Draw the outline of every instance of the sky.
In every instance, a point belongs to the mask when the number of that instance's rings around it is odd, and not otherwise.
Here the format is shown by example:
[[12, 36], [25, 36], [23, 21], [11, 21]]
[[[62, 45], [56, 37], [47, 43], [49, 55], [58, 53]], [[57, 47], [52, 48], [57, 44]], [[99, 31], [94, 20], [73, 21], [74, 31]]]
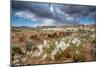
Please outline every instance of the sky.
[[96, 19], [96, 6], [82, 5], [69, 4], [65, 4], [49, 3], [43, 3], [28, 1], [12, 1], [11, 12], [11, 25], [14, 26], [28, 26], [32, 27], [43, 26], [52, 26], [59, 25], [74, 24], [95, 24], [96, 22], [95, 23]]

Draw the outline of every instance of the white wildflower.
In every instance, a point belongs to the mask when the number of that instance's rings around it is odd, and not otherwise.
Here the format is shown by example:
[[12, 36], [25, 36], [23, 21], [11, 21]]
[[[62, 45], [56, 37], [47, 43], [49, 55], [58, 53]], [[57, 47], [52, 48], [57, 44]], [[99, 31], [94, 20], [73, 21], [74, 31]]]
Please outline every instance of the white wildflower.
[[42, 46], [41, 44], [37, 46], [40, 51], [43, 51], [43, 44]]
[[54, 52], [53, 50], [51, 54], [51, 59], [54, 60], [54, 56], [56, 55], [57, 51], [55, 48]]
[[80, 51], [76, 50], [76, 54], [79, 54], [79, 52]]
[[81, 43], [80, 39], [76, 45], [78, 48]]
[[49, 45], [47, 40], [44, 40], [44, 42], [43, 46], [49, 48]]
[[68, 43], [67, 42], [66, 47], [69, 47], [71, 45]]
[[30, 55], [28, 54], [31, 52], [27, 51], [26, 55]]
[[35, 51], [33, 51], [31, 57], [37, 57], [41, 55], [43, 51], [43, 46], [44, 45], [40, 44], [36, 47], [39, 48]]
[[58, 45], [58, 41], [55, 41], [55, 45]]
[[27, 53], [26, 52], [25, 48], [23, 48], [21, 49], [23, 53]]
[[17, 59], [21, 57], [20, 55], [16, 54], [14, 57], [14, 59]]
[[70, 46], [70, 44], [68, 42], [66, 45], [65, 41], [61, 40], [60, 42], [56, 41], [55, 43], [56, 47], [52, 52], [51, 55], [51, 59], [54, 60], [54, 58], [58, 51], [59, 53], [61, 48], [62, 51], [63, 50]]
[[47, 56], [47, 54], [44, 54], [42, 58], [43, 61]]
[[24, 57], [20, 60], [23, 62], [25, 62], [27, 59], [27, 57]]
[[19, 62], [19, 60], [17, 59], [13, 61], [13, 64], [15, 64]]
[[77, 44], [76, 45], [78, 48], [81, 43], [81, 40], [80, 42], [79, 38], [74, 38], [72, 41], [73, 44]]
[[32, 51], [30, 51], [29, 54], [30, 56], [32, 53]]
[[68, 43], [71, 43], [71, 39], [69, 39]]
[[38, 45], [39, 53], [42, 54], [43, 50], [43, 45], [39, 44], [41, 45]]
[[37, 50], [38, 51], [32, 52], [34, 53], [30, 56], [33, 57], [39, 57], [41, 53]]
[[44, 39], [44, 45], [47, 45], [48, 44], [46, 39], [45, 41]]
[[67, 48], [67, 46], [64, 41], [60, 41], [60, 42], [56, 47], [57, 49], [61, 48], [59, 49], [63, 50]]
[[72, 41], [73, 44], [76, 44], [78, 40], [78, 38], [74, 38]]

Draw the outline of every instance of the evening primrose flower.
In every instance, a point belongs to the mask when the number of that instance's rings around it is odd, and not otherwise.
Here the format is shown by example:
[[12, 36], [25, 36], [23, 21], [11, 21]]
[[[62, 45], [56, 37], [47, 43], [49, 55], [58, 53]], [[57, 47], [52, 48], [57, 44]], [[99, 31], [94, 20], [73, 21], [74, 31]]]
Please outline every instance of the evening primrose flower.
[[74, 38], [72, 41], [73, 44], [77, 44], [76, 45], [78, 48], [81, 43], [81, 40], [80, 42], [79, 38]]
[[44, 39], [44, 45], [47, 45], [48, 44], [46, 39], [45, 41]]
[[30, 51], [29, 55], [33, 54], [32, 53], [32, 51]]
[[15, 64], [19, 62], [19, 60], [17, 59], [13, 61], [13, 64]]
[[70, 46], [68, 45], [70, 44], [66, 44], [65, 41], [60, 41], [60, 43], [55, 47], [58, 49], [64, 50], [65, 49]]
[[22, 52], [25, 53], [26, 53], [26, 49], [25, 48], [21, 48]]
[[21, 58], [21, 61], [24, 62], [26, 61], [28, 57], [25, 57]]
[[52, 51], [51, 55], [51, 59], [54, 60], [54, 56], [55, 56], [58, 50], [54, 49], [56, 50]]
[[68, 43], [67, 42], [66, 47], [69, 47], [71, 45]]
[[14, 59], [22, 58], [21, 57], [21, 55], [17, 54], [15, 54]]
[[37, 46], [40, 51], [43, 51], [43, 45], [41, 44]]
[[77, 50], [74, 52], [77, 54], [81, 53]]
[[64, 50], [66, 47], [66, 45], [64, 41], [61, 41], [59, 45], [60, 45], [61, 50]]
[[74, 38], [72, 41], [73, 44], [76, 44], [79, 39], [78, 38]]
[[76, 45], [78, 48], [81, 43], [80, 39]]
[[31, 56], [32, 57], [38, 57], [42, 54], [37, 50], [33, 52]]
[[39, 44], [41, 45], [38, 45], [39, 53], [42, 54], [43, 50], [43, 45]]
[[32, 52], [32, 56], [30, 57], [38, 57], [42, 54], [43, 50], [43, 44], [42, 46], [41, 44], [37, 46], [38, 50]]
[[43, 46], [49, 48], [49, 45], [47, 40], [44, 40], [44, 42]]
[[27, 50], [26, 55], [29, 55], [30, 52], [28, 51]]
[[58, 45], [58, 41], [55, 41], [55, 45]]

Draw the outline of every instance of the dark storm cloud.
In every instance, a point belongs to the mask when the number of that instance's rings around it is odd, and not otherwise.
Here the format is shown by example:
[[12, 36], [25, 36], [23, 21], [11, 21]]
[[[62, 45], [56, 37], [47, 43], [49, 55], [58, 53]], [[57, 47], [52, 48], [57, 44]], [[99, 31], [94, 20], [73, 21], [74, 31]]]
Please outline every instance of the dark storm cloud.
[[[86, 16], [89, 15], [89, 13], [95, 12], [96, 10], [95, 6], [83, 6], [83, 5], [78, 6], [78, 5], [73, 5], [71, 4], [71, 5], [67, 5], [65, 6], [63, 5], [63, 7], [60, 7], [61, 10], [64, 11], [65, 13], [71, 14], [71, 15], [77, 14], [78, 16]], [[79, 15], [78, 14], [79, 14]]]
[[29, 2], [23, 1], [13, 1], [12, 4], [12, 8], [14, 8], [20, 10], [27, 10], [25, 9], [29, 10], [34, 13], [41, 17], [51, 17], [51, 13], [49, 9], [49, 5], [44, 4], [40, 3], [35, 3], [31, 2], [27, 1]]
[[74, 24], [81, 22], [79, 21], [80, 19], [78, 18], [82, 17], [87, 16], [85, 17], [90, 17], [95, 18], [96, 12], [96, 7], [94, 6], [87, 6], [79, 5], [81, 6], [77, 5], [74, 5], [70, 4], [72, 5], [66, 4], [68, 5], [60, 4], [56, 4], [42, 3], [36, 3], [29, 1], [12, 1], [12, 11], [15, 11], [13, 10], [17, 11], [21, 11], [28, 10], [39, 17], [40, 18], [48, 18], [58, 21], [56, 22], [67, 23], [76, 23]]

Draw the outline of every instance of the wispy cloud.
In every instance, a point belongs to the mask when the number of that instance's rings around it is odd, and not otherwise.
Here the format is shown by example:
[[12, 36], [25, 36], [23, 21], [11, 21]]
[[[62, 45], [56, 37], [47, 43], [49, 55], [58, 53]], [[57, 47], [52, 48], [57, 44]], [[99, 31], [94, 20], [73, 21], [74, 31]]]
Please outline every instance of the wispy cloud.
[[33, 24], [33, 27], [42, 26], [54, 26], [59, 25], [56, 21], [52, 19], [44, 18], [45, 19], [41, 18], [43, 19], [38, 19], [43, 23]]
[[35, 14], [28, 10], [22, 10], [15, 12], [15, 16], [20, 17], [26, 19], [31, 19], [29, 20], [36, 19], [37, 16]]

